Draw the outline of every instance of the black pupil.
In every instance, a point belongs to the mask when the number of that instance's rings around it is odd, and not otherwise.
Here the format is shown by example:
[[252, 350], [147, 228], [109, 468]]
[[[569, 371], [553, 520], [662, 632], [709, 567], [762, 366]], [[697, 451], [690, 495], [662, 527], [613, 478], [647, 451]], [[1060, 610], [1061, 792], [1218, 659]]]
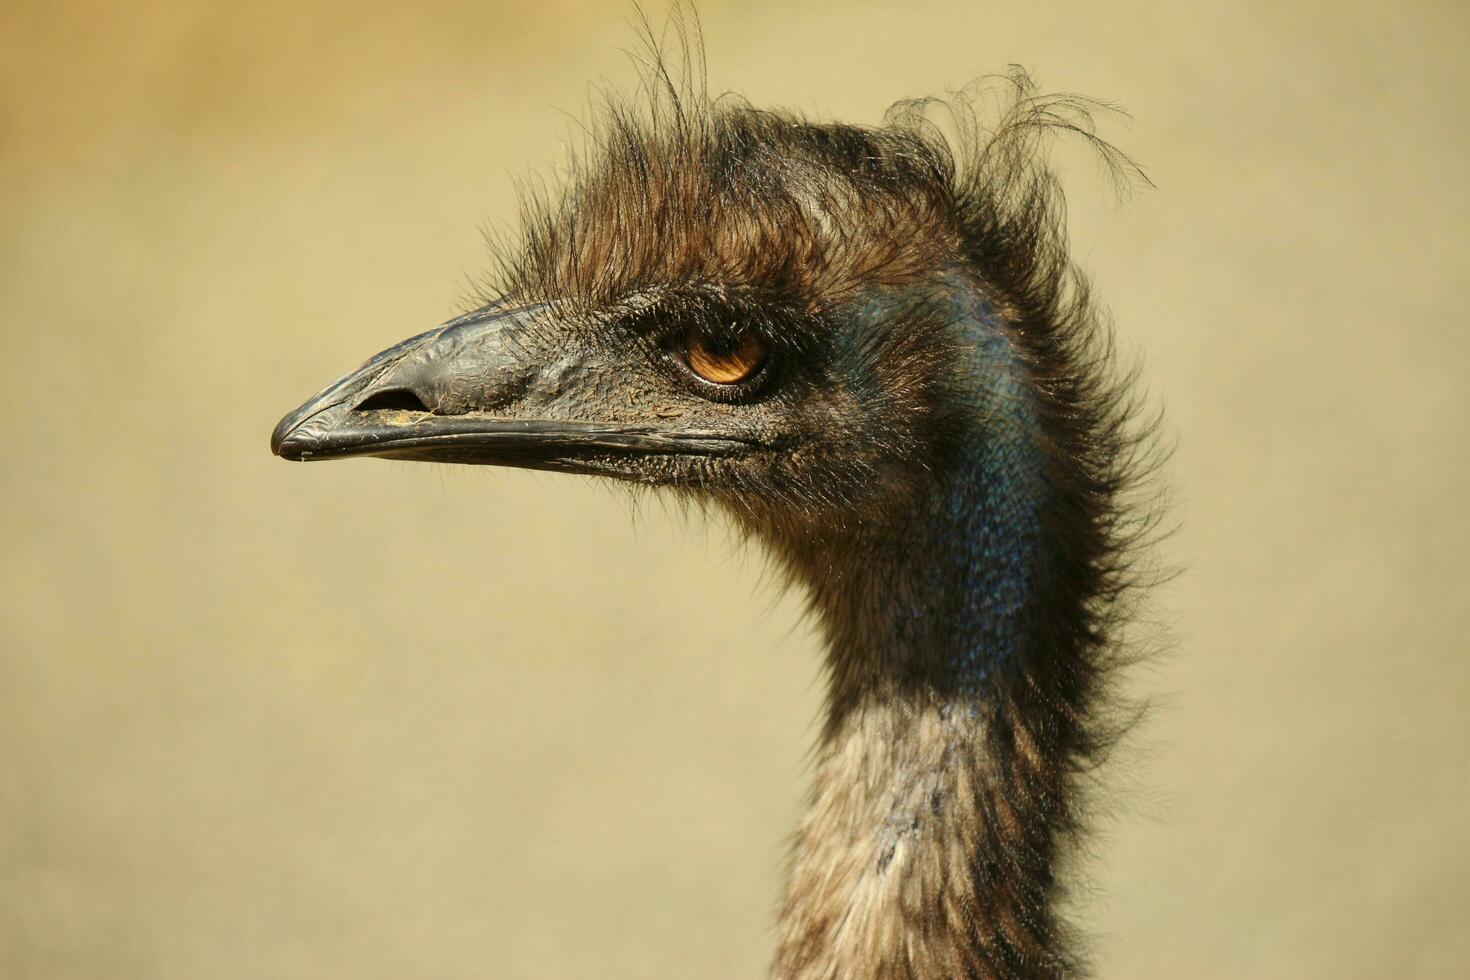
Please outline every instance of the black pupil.
[[717, 359], [728, 359], [737, 353], [743, 345], [740, 338], [730, 332], [722, 332], [711, 334], [704, 338], [703, 344], [708, 354]]

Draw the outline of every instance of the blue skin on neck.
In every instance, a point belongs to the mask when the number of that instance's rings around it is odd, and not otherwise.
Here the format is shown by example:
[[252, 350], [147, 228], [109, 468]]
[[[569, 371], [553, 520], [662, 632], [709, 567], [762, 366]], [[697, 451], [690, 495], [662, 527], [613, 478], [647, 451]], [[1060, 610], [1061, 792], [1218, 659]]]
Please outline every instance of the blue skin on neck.
[[1020, 642], [1022, 614], [1031, 590], [1033, 570], [1039, 554], [1039, 503], [1042, 457], [1036, 443], [1037, 422], [1031, 379], [1002, 323], [988, 304], [972, 301], [973, 310], [960, 321], [966, 337], [975, 342], [971, 371], [977, 383], [982, 418], [981, 435], [966, 451], [962, 474], [949, 490], [948, 506], [961, 549], [954, 572], [963, 583], [970, 623], [976, 630], [970, 643], [955, 652], [957, 669], [969, 680], [982, 680], [998, 661], [1014, 656]]
[[958, 691], [973, 695], [997, 666], [1016, 655], [1023, 638], [1023, 618], [1041, 548], [1040, 519], [1043, 455], [1038, 445], [1038, 420], [1032, 379], [1002, 320], [988, 303], [967, 290], [956, 297], [954, 326], [959, 346], [969, 353], [961, 378], [974, 390], [973, 415], [963, 452], [920, 519], [932, 529], [912, 559], [913, 606], [894, 623], [894, 639], [948, 674]]

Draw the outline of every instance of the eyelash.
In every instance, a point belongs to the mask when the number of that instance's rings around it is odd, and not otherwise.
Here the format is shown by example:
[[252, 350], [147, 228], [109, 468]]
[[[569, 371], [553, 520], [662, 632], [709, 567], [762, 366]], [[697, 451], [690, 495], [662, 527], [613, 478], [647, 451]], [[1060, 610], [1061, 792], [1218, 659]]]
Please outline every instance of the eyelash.
[[[665, 307], [645, 311], [629, 328], [644, 337], [654, 358], [691, 392], [711, 401], [727, 404], [749, 404], [768, 393], [782, 372], [786, 345], [769, 329], [764, 329], [760, 317], [746, 318], [738, 310], [702, 311], [681, 314]], [[766, 349], [763, 362], [750, 377], [731, 384], [723, 384], [700, 377], [689, 364], [685, 340], [691, 329], [707, 325], [717, 329], [727, 329], [741, 323], [745, 330], [760, 340]], [[754, 326], [748, 325], [747, 319], [754, 321]]]

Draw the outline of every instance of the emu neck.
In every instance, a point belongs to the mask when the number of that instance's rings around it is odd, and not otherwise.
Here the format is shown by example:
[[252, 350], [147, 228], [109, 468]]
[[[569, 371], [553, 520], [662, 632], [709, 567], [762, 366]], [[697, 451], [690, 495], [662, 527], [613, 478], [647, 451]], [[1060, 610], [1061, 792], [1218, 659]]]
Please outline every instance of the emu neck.
[[810, 556], [804, 573], [828, 637], [832, 685], [811, 807], [797, 836], [776, 972], [781, 979], [1054, 977], [1070, 974], [1051, 909], [1055, 840], [1069, 822], [1063, 772], [1071, 746], [1035, 729], [1029, 666], [1039, 656], [1066, 656], [1066, 651], [1033, 649], [1040, 594], [1059, 556], [1049, 553], [1043, 529], [1048, 492], [1031, 380], [1004, 329], [978, 313], [963, 323], [975, 409], [953, 454], [912, 509], [887, 526], [863, 530], [854, 556], [850, 539]]

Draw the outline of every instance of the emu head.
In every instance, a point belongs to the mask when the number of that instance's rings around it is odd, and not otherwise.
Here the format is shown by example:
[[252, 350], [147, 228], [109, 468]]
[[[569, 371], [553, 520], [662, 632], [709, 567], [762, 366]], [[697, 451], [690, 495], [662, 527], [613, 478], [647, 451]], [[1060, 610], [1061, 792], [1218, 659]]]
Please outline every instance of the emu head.
[[966, 169], [913, 105], [879, 128], [814, 123], [724, 102], [692, 108], [675, 101], [650, 115], [614, 108], [589, 162], [579, 167], [559, 202], [532, 201], [526, 209], [522, 244], [503, 256], [494, 298], [482, 307], [380, 353], [282, 420], [271, 439], [274, 452], [293, 461], [367, 456], [560, 470], [672, 488], [721, 505], [771, 543], [785, 546], [896, 520], [996, 414], [999, 397], [1015, 397], [1011, 350], [998, 351], [974, 325], [1025, 311], [1048, 216], [1034, 170], [1023, 170], [1019, 197], [1007, 181], [1018, 176], [1014, 143], [993, 136]]

